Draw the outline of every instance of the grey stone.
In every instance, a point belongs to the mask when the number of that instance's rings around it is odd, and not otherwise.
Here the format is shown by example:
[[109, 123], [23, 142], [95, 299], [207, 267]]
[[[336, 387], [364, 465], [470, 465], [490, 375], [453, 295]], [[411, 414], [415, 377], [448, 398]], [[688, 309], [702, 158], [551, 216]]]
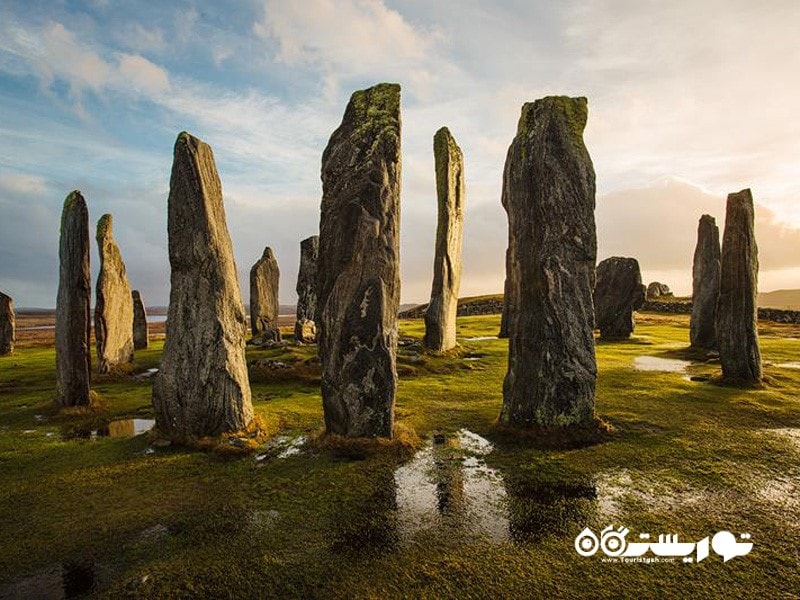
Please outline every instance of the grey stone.
[[635, 258], [619, 257], [611, 257], [600, 262], [596, 270], [596, 280], [594, 293], [595, 323], [600, 330], [601, 339], [628, 339], [635, 328], [634, 311], [639, 309], [645, 303], [645, 288], [642, 283], [639, 265]]
[[716, 335], [722, 369], [723, 379], [732, 382], [751, 384], [759, 383], [763, 375], [757, 328], [757, 299], [758, 253], [754, 230], [754, 208], [752, 195], [749, 189], [728, 195], [725, 226], [721, 251], [720, 291], [716, 311]]
[[159, 373], [154, 377], [153, 398], [157, 429], [171, 437], [185, 439], [197, 436], [213, 436], [248, 428], [254, 419], [245, 354], [246, 316], [239, 286], [231, 241], [227, 228], [221, 186], [211, 147], [184, 131], [178, 137], [175, 145], [168, 203], [168, 241], [171, 270], [171, 288], [164, 349]]
[[665, 297], [674, 297], [668, 285], [655, 281], [647, 285], [646, 295], [646, 299], [651, 300], [656, 300]]
[[295, 341], [303, 343], [312, 343], [316, 341], [317, 304], [317, 268], [319, 252], [319, 236], [315, 235], [303, 240], [301, 244], [300, 263], [296, 287], [298, 298], [296, 312]]
[[691, 346], [696, 348], [713, 349], [717, 347], [715, 329], [716, 307], [718, 301], [721, 271], [721, 256], [719, 230], [714, 218], [709, 215], [704, 215], [700, 218], [698, 226], [697, 243], [694, 254], [693, 267], [692, 309], [690, 321], [690, 336]]
[[279, 311], [279, 280], [280, 274], [277, 261], [271, 248], [266, 246], [261, 258], [252, 266], [250, 273], [250, 310], [251, 332], [254, 339], [261, 340], [261, 343], [281, 340], [280, 328], [278, 323]]
[[465, 199], [463, 154], [447, 127], [443, 127], [436, 132], [433, 145], [435, 162], [438, 214], [431, 298], [425, 314], [425, 334], [423, 342], [427, 348], [438, 351], [448, 350], [456, 346], [456, 321], [461, 274], [461, 258]]
[[10, 296], [0, 292], [0, 355], [7, 355], [13, 353], [15, 342], [15, 314], [13, 300]]
[[523, 105], [516, 136], [508, 150], [504, 171], [502, 201], [508, 215], [509, 229], [508, 291], [512, 315], [509, 330], [509, 365], [503, 388], [503, 406], [500, 418], [501, 423], [518, 427], [593, 427], [594, 420], [596, 368], [594, 341], [592, 293], [594, 286], [596, 252], [595, 207], [595, 177], [592, 162], [582, 139], [588, 111], [586, 98], [548, 97]]
[[149, 326], [147, 320], [146, 308], [140, 293], [137, 289], [132, 291], [133, 313], [133, 337], [134, 349], [146, 349], [149, 345]]
[[87, 204], [79, 191], [72, 191], [65, 200], [62, 213], [59, 252], [59, 283], [56, 308], [55, 343], [56, 347], [57, 389], [56, 403], [63, 407], [76, 406], [87, 406], [91, 405], [90, 386], [91, 358], [90, 351], [91, 317], [91, 293], [90, 244]]
[[400, 293], [399, 262], [399, 231], [401, 175], [400, 108], [400, 85], [380, 84], [352, 94], [341, 124], [331, 137], [322, 159], [323, 194], [321, 208], [318, 274], [319, 350], [322, 366], [322, 393], [327, 433], [356, 437], [392, 436], [396, 385], [397, 318]]
[[[510, 281], [507, 275], [504, 282], [504, 289], [501, 319], [500, 330], [498, 334], [498, 338], [505, 339], [509, 337], [510, 318], [513, 313], [510, 306], [511, 295], [510, 288]], [[510, 246], [511, 240], [509, 240], [509, 247], [506, 251], [506, 273], [509, 273], [511, 269], [510, 262]]]
[[94, 314], [96, 346], [98, 359], [98, 369], [100, 373], [107, 373], [115, 367], [132, 362], [134, 353], [133, 332], [133, 324], [134, 312], [131, 291], [121, 253], [113, 235], [113, 222], [111, 214], [105, 214], [98, 220], [96, 237], [100, 261], [100, 267], [96, 287], [96, 302]]

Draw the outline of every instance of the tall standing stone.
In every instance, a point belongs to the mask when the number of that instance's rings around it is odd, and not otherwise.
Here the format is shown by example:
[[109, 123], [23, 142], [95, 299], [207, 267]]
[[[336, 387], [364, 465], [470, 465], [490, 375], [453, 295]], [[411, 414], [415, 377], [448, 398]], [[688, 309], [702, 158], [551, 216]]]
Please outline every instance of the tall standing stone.
[[271, 248], [266, 246], [261, 258], [252, 266], [250, 273], [250, 310], [251, 332], [256, 343], [275, 342], [280, 341], [281, 337], [278, 321], [279, 313], [279, 278], [280, 274], [277, 261]]
[[59, 283], [56, 307], [55, 342], [56, 350], [57, 384], [56, 402], [62, 407], [91, 405], [90, 390], [91, 357], [90, 351], [91, 317], [91, 294], [90, 243], [87, 204], [79, 191], [72, 191], [65, 200], [62, 213], [59, 250]]
[[134, 348], [133, 337], [133, 321], [134, 315], [131, 291], [121, 253], [113, 235], [113, 223], [111, 214], [104, 214], [98, 222], [96, 236], [99, 251], [100, 267], [96, 287], [96, 302], [94, 314], [96, 346], [98, 359], [98, 369], [100, 373], [107, 373], [115, 367], [133, 361]]
[[754, 208], [751, 190], [728, 194], [725, 225], [721, 253], [721, 266], [720, 289], [716, 312], [716, 335], [722, 369], [723, 380], [753, 384], [759, 382], [763, 375], [757, 329], [757, 299], [758, 253], [754, 230]]
[[432, 287], [431, 296], [425, 315], [425, 327], [424, 346], [437, 351], [445, 351], [456, 346], [456, 321], [461, 274], [461, 259], [464, 213], [464, 177], [463, 154], [447, 127], [443, 127], [436, 132], [433, 145], [435, 162], [438, 214]]
[[307, 343], [311, 343], [316, 340], [317, 304], [317, 266], [319, 254], [319, 236], [314, 235], [301, 241], [300, 263], [296, 286], [296, 291], [298, 296], [296, 312], [295, 341]]
[[721, 255], [719, 234], [719, 230], [714, 218], [709, 215], [703, 215], [699, 220], [696, 246], [693, 261], [693, 273], [692, 310], [690, 322], [690, 336], [691, 346], [697, 348], [712, 349], [716, 348], [715, 322], [716, 310], [720, 286]]
[[140, 293], [137, 289], [132, 291], [133, 315], [133, 337], [134, 349], [146, 349], [149, 345], [149, 326], [147, 320], [146, 308]]
[[519, 427], [591, 427], [594, 421], [596, 366], [593, 327], [594, 314], [592, 296], [594, 285], [596, 250], [595, 207], [595, 177], [592, 162], [582, 139], [588, 111], [586, 98], [548, 97], [523, 105], [516, 135], [508, 151], [504, 170], [502, 202], [509, 219], [509, 277], [510, 306], [513, 312], [509, 334], [509, 366], [503, 388], [504, 399], [500, 419], [502, 423]]
[[5, 355], [10, 354], [14, 351], [15, 337], [15, 314], [13, 301], [11, 297], [1, 292], [0, 293], [0, 355]]
[[399, 262], [399, 232], [401, 176], [400, 107], [400, 85], [386, 83], [353, 93], [338, 129], [333, 133], [322, 157], [322, 193], [318, 274], [319, 349], [322, 365], [322, 394], [327, 433], [357, 437], [392, 436], [396, 384], [397, 315], [400, 295]]
[[[501, 317], [500, 330], [497, 336], [501, 339], [505, 339], [509, 337], [510, 318], [513, 312], [510, 306], [511, 297], [512, 295], [510, 291], [510, 280], [507, 274], [503, 285], [504, 286], [503, 303]], [[505, 262], [506, 266], [506, 273], [508, 274], [511, 268], [509, 263], [511, 253], [509, 248], [506, 249], [506, 258]]]
[[642, 282], [639, 264], [635, 258], [619, 257], [611, 257], [600, 262], [596, 270], [596, 282], [594, 291], [595, 323], [600, 330], [601, 339], [628, 339], [635, 328], [634, 311], [639, 309], [644, 304], [646, 289]]
[[222, 191], [211, 147], [183, 131], [175, 143], [168, 204], [168, 242], [171, 271], [171, 286], [165, 343], [160, 370], [154, 379], [153, 396], [157, 428], [164, 433], [182, 439], [198, 436], [214, 436], [226, 432], [245, 429], [252, 424], [253, 412], [245, 355], [246, 316], [239, 286], [231, 242], [226, 223]]

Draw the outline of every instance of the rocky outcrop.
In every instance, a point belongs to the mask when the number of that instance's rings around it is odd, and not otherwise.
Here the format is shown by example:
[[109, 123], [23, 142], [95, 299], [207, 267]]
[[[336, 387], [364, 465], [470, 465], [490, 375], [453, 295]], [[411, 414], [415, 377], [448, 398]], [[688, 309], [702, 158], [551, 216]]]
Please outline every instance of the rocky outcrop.
[[592, 162], [582, 139], [588, 111], [586, 98], [548, 97], [523, 106], [516, 136], [508, 150], [503, 179], [502, 203], [508, 214], [509, 228], [509, 301], [513, 313], [509, 335], [509, 365], [503, 388], [501, 423], [520, 427], [593, 427], [594, 421], [596, 366], [593, 327], [594, 312], [592, 298], [596, 261], [595, 198], [595, 177]]
[[301, 241], [300, 263], [296, 287], [298, 298], [296, 310], [295, 341], [305, 343], [312, 343], [316, 341], [317, 304], [317, 267], [319, 251], [319, 236], [314, 235]]
[[703, 215], [699, 220], [697, 240], [693, 261], [693, 268], [692, 309], [690, 323], [690, 336], [691, 346], [696, 348], [711, 349], [716, 349], [715, 318], [717, 301], [719, 296], [720, 276], [720, 258], [721, 252], [720, 248], [719, 231], [714, 218], [709, 215]]
[[14, 349], [15, 339], [15, 314], [13, 301], [11, 297], [1, 292], [0, 293], [0, 355], [7, 355], [12, 353]]
[[250, 273], [250, 311], [251, 331], [253, 338], [253, 343], [260, 344], [271, 342], [280, 342], [281, 336], [278, 322], [279, 312], [279, 278], [280, 274], [277, 261], [271, 248], [266, 246], [261, 258], [252, 266]]
[[149, 328], [147, 318], [146, 309], [142, 297], [138, 290], [132, 290], [133, 316], [133, 331], [132, 331], [134, 347], [135, 350], [142, 349], [146, 349], [149, 345]]
[[99, 251], [100, 267], [96, 287], [96, 304], [94, 314], [96, 346], [98, 359], [98, 369], [100, 373], [106, 373], [120, 365], [132, 362], [134, 350], [133, 337], [133, 305], [131, 291], [121, 253], [113, 235], [113, 223], [111, 214], [104, 214], [98, 222], [96, 236]]
[[655, 281], [647, 285], [646, 296], [646, 300], [657, 300], [664, 297], [674, 297], [668, 285]]
[[400, 296], [399, 261], [399, 230], [401, 173], [400, 110], [400, 86], [395, 84], [380, 84], [353, 94], [345, 111], [341, 125], [332, 135], [322, 157], [323, 194], [321, 208], [318, 273], [319, 351], [322, 364], [322, 392], [327, 433], [356, 437], [392, 436], [396, 385], [397, 316]]
[[171, 287], [164, 349], [160, 369], [154, 379], [153, 396], [157, 429], [178, 440], [202, 436], [212, 436], [248, 428], [254, 420], [245, 354], [246, 316], [240, 290], [230, 237], [227, 228], [221, 186], [211, 148], [198, 139], [183, 131], [175, 143], [168, 204], [168, 241], [171, 272]]
[[62, 407], [91, 405], [90, 388], [91, 358], [90, 353], [91, 315], [90, 303], [91, 297], [90, 245], [87, 204], [79, 191], [73, 191], [65, 200], [62, 213], [59, 249], [59, 283], [56, 307], [55, 342], [56, 348], [57, 384], [56, 402]]
[[447, 127], [441, 127], [434, 136], [434, 150], [438, 211], [438, 217], [431, 297], [425, 316], [425, 334], [423, 342], [427, 348], [437, 351], [448, 350], [456, 346], [456, 317], [461, 275], [461, 259], [464, 213], [464, 175], [463, 154]]
[[594, 294], [595, 316], [595, 325], [600, 331], [601, 339], [628, 339], [635, 328], [634, 311], [642, 307], [645, 301], [645, 288], [642, 283], [638, 261], [634, 258], [620, 257], [612, 257], [602, 261], [597, 268]]
[[733, 382], [755, 384], [762, 379], [762, 367], [757, 328], [757, 299], [758, 253], [754, 230], [754, 209], [751, 191], [747, 189], [728, 195], [725, 226], [721, 252], [720, 292], [716, 310], [716, 339], [719, 350], [723, 379]]

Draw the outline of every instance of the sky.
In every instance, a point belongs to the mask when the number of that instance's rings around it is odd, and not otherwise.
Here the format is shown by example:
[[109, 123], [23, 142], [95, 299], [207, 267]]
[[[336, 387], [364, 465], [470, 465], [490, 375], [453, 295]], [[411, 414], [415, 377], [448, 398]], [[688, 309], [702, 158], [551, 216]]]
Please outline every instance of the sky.
[[[58, 225], [64, 196], [78, 188], [88, 200], [92, 230], [102, 214], [110, 212], [131, 283], [150, 305], [167, 305], [169, 294], [166, 212], [173, 143], [183, 129], [212, 145], [219, 171], [244, 301], [248, 302], [248, 272], [267, 245], [273, 247], [281, 269], [281, 302], [294, 304], [300, 240], [318, 232], [320, 193], [320, 159], [330, 135], [339, 124], [351, 92], [385, 80], [402, 84], [402, 164], [401, 269], [403, 302], [425, 302], [430, 294], [436, 215], [432, 134], [446, 124], [465, 153], [466, 197], [462, 295], [502, 292], [507, 225], [500, 201], [503, 164], [523, 103], [556, 93], [589, 98], [589, 118], [584, 137], [597, 173], [598, 261], [613, 255], [637, 257], [646, 283], [660, 279], [681, 295], [691, 292], [691, 264], [699, 216], [711, 213], [722, 230], [726, 194], [750, 186], [756, 202], [761, 291], [800, 287], [800, 69], [800, 3], [795, 0], [539, 0], [436, 0], [273, 0], [148, 2], [119, 0], [67, 1], [7, 0], [0, 4], [0, 288], [20, 306], [54, 307], [57, 284]], [[93, 244], [92, 265], [96, 274], [98, 258]]]

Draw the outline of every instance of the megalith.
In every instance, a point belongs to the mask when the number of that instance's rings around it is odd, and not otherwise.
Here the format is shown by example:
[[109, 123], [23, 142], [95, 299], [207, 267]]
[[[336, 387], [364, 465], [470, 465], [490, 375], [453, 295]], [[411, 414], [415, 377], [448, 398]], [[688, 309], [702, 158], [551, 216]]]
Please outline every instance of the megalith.
[[594, 292], [595, 324], [600, 331], [601, 339], [628, 339], [636, 326], [634, 312], [644, 304], [646, 291], [642, 282], [639, 264], [635, 258], [621, 257], [611, 257], [600, 262], [596, 270], [596, 280]]
[[316, 342], [317, 302], [317, 265], [319, 253], [319, 236], [315, 235], [301, 241], [300, 262], [296, 286], [297, 299], [295, 332], [294, 337], [296, 342], [311, 343]]
[[15, 315], [13, 299], [0, 291], [0, 355], [6, 355], [13, 353], [15, 342]]
[[133, 316], [133, 341], [135, 350], [148, 348], [149, 344], [149, 326], [147, 320], [146, 308], [139, 290], [132, 290]]
[[697, 242], [694, 254], [692, 276], [692, 311], [690, 321], [690, 341], [692, 348], [713, 349], [717, 348], [715, 329], [716, 306], [719, 298], [721, 267], [721, 257], [719, 229], [711, 215], [702, 215], [699, 221], [697, 235]]
[[279, 312], [279, 278], [280, 274], [277, 261], [271, 248], [266, 246], [261, 258], [252, 266], [250, 273], [250, 311], [251, 331], [254, 343], [261, 344], [269, 342], [280, 342], [281, 336], [278, 322]]

